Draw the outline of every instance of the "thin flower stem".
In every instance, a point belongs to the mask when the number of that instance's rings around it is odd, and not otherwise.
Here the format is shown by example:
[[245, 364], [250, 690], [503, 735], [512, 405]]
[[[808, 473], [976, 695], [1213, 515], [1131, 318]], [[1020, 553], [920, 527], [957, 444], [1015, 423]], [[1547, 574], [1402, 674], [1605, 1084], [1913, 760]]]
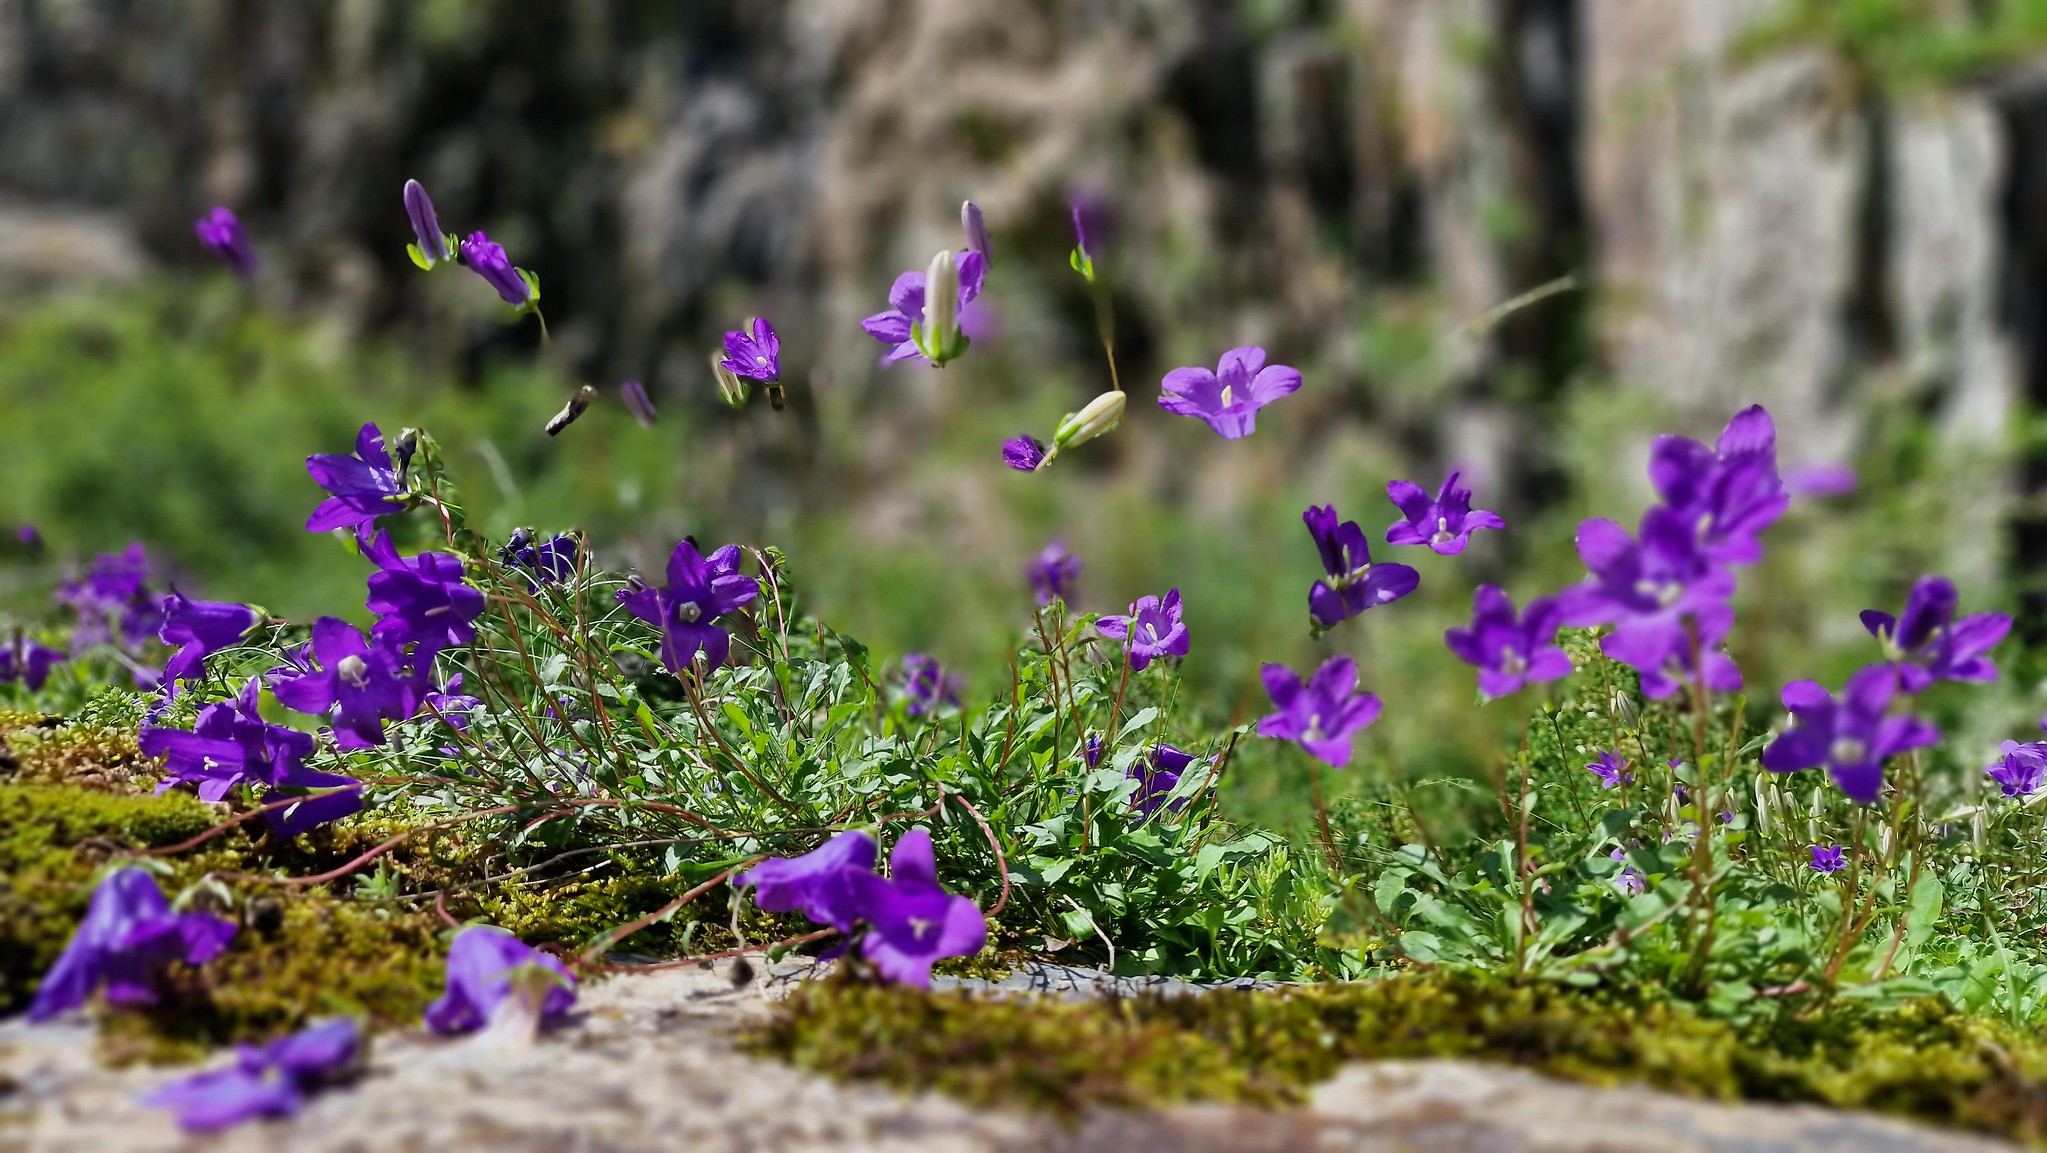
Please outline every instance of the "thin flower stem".
[[703, 705], [700, 686], [685, 677], [678, 676], [703, 731], [708, 734], [746, 779], [794, 815], [801, 816], [801, 810], [760, 778], [726, 741], [709, 716]]
[[1517, 979], [1525, 973], [1527, 945], [1535, 930], [1535, 916], [1533, 906], [1533, 888], [1534, 870], [1528, 843], [1528, 824], [1530, 777], [1529, 766], [1529, 721], [1524, 718], [1519, 755], [1516, 762], [1519, 776], [1519, 789], [1516, 828], [1519, 874], [1518, 879], [1521, 910], [1521, 925], [1516, 937], [1515, 975]]
[[1310, 779], [1312, 800], [1318, 827], [1321, 846], [1332, 877], [1340, 879], [1343, 872], [1341, 860], [1336, 847], [1332, 829], [1324, 799], [1321, 780], [1321, 766], [1319, 760], [1310, 756]]
[[1008, 903], [1010, 891], [1006, 858], [999, 839], [991, 826], [978, 810], [962, 795], [956, 792], [948, 792], [943, 795], [959, 802], [975, 820], [985, 835], [995, 856], [1001, 885], [998, 901], [985, 913], [985, 918], [992, 919], [998, 916]]

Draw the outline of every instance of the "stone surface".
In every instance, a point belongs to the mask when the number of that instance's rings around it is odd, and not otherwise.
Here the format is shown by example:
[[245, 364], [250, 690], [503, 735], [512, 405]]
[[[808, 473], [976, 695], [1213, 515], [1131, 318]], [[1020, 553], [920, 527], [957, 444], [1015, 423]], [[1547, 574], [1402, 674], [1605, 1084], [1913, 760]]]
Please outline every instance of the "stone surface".
[[[1315, 1091], [1309, 1107], [1280, 1114], [1209, 1105], [1153, 1113], [1096, 1113], [1069, 1127], [1035, 1115], [970, 1108], [936, 1096], [837, 1082], [735, 1054], [727, 1036], [805, 972], [800, 964], [786, 964], [738, 989], [724, 970], [686, 968], [615, 977], [586, 989], [579, 1022], [523, 1047], [486, 1034], [452, 1041], [416, 1034], [378, 1037], [363, 1079], [316, 1097], [297, 1118], [201, 1136], [181, 1134], [165, 1114], [137, 1105], [137, 1097], [178, 1074], [159, 1069], [103, 1070], [92, 1061], [90, 1032], [81, 1024], [29, 1028], [20, 1019], [0, 1024], [0, 1153], [164, 1153], [203, 1149], [213, 1153], [409, 1153], [708, 1150], [984, 1151], [988, 1153], [1146, 1153], [1157, 1151], [1524, 1153], [1733, 1153], [1987, 1153], [2010, 1146], [1889, 1121], [1800, 1107], [1728, 1106], [1633, 1089], [1601, 1089], [1559, 1082], [1520, 1070], [1456, 1062], [1393, 1062], [1349, 1067]], [[1021, 983], [1075, 992], [1089, 980], [1085, 971], [1048, 965]]]

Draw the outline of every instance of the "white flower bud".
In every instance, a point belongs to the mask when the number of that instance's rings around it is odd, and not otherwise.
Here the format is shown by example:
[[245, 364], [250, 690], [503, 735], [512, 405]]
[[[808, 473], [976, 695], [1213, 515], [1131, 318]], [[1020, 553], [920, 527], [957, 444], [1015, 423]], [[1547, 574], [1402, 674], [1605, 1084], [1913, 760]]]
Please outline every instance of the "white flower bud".
[[1114, 430], [1118, 425], [1125, 409], [1126, 394], [1120, 391], [1110, 391], [1099, 395], [1078, 413], [1070, 414], [1063, 419], [1055, 434], [1055, 446], [1062, 448], [1083, 443]]
[[936, 253], [927, 270], [923, 321], [921, 326], [922, 350], [935, 363], [942, 363], [951, 358], [956, 340], [957, 317], [958, 273], [953, 251], [947, 249]]

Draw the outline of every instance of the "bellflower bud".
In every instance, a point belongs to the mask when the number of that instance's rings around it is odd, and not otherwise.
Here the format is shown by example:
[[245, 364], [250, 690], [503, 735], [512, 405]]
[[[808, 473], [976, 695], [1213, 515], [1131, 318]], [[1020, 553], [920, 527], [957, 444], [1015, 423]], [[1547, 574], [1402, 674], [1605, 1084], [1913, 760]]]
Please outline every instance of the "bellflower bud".
[[713, 351], [710, 357], [710, 365], [717, 385], [721, 400], [730, 407], [737, 409], [744, 408], [749, 398], [749, 382], [727, 368], [722, 351]]
[[440, 262], [452, 258], [460, 238], [441, 232], [434, 206], [424, 187], [416, 179], [409, 179], [404, 186], [403, 195], [405, 206], [417, 240], [416, 244], [408, 245], [408, 253], [415, 264], [423, 270], [431, 270]]
[[494, 288], [505, 303], [525, 309], [537, 303], [539, 296], [536, 276], [512, 265], [503, 248], [481, 231], [476, 231], [460, 243], [460, 259]]
[[970, 200], [964, 202], [961, 211], [962, 224], [968, 249], [980, 254], [985, 264], [992, 269], [992, 248], [983, 213], [979, 206]]
[[927, 269], [923, 319], [916, 334], [919, 349], [935, 364], [942, 365], [960, 352], [957, 325], [959, 274], [953, 251], [946, 248], [935, 255]]
[[1110, 391], [1099, 395], [1078, 413], [1070, 414], [1063, 419], [1055, 434], [1055, 443], [1060, 449], [1081, 444], [1114, 430], [1118, 425], [1125, 409], [1126, 394], [1120, 391]]

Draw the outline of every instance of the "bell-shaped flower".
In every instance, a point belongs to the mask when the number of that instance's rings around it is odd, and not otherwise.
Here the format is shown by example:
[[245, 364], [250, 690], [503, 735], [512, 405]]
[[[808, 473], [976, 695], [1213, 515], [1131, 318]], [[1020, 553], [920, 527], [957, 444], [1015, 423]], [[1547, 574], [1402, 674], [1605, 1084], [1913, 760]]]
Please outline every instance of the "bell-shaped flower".
[[[1153, 745], [1149, 758], [1140, 757], [1125, 770], [1126, 778], [1137, 782], [1137, 789], [1131, 798], [1132, 807], [1142, 819], [1150, 819], [1163, 807], [1167, 807], [1167, 800], [1195, 760], [1193, 755], [1167, 743]], [[1177, 810], [1185, 804], [1185, 798], [1171, 802], [1170, 809]]]
[[1185, 656], [1189, 650], [1190, 637], [1182, 618], [1182, 604], [1180, 591], [1175, 587], [1163, 598], [1148, 595], [1131, 604], [1128, 615], [1100, 617], [1095, 624], [1097, 632], [1106, 638], [1125, 641], [1130, 668], [1141, 673], [1153, 659], [1166, 656]]
[[2007, 740], [2002, 743], [2000, 759], [1985, 769], [1986, 774], [1999, 785], [2003, 795], [2008, 798], [2024, 797], [2038, 791], [2047, 778], [2047, 743], [2036, 742], [2022, 743]]
[[1048, 448], [1035, 438], [1026, 434], [1005, 441], [1003, 445], [1003, 460], [1006, 466], [1019, 471], [1034, 472], [1049, 460]]
[[1917, 694], [1938, 680], [1988, 682], [1997, 679], [1997, 666], [1986, 654], [2001, 643], [2011, 628], [2011, 616], [2001, 613], [1978, 613], [1956, 618], [1959, 596], [1952, 582], [1937, 576], [1922, 576], [1910, 589], [1902, 615], [1896, 617], [1878, 610], [1864, 610], [1859, 616], [1866, 630], [1878, 641], [1886, 660], [1891, 663], [1905, 692]]
[[404, 719], [413, 713], [419, 692], [414, 679], [400, 674], [401, 658], [385, 644], [371, 644], [357, 628], [337, 618], [323, 617], [314, 623], [311, 653], [317, 665], [313, 671], [279, 677], [271, 683], [276, 700], [297, 712], [330, 717], [338, 745], [343, 748], [367, 748], [384, 744], [383, 721]]
[[404, 558], [398, 553], [388, 533], [379, 533], [363, 552], [380, 570], [368, 577], [366, 608], [380, 616], [372, 631], [378, 641], [401, 653], [411, 644], [413, 667], [424, 670], [442, 649], [466, 644], [475, 637], [474, 621], [486, 607], [483, 593], [465, 583], [463, 561], [453, 554], [430, 552]]
[[1603, 790], [1612, 790], [1632, 783], [1631, 763], [1610, 750], [1600, 752], [1594, 761], [1583, 766], [1599, 779]]
[[1780, 697], [1795, 723], [1764, 749], [1760, 762], [1772, 772], [1791, 772], [1824, 765], [1833, 783], [1852, 800], [1864, 805], [1876, 802], [1883, 786], [1883, 763], [1896, 754], [1936, 743], [1941, 733], [1932, 723], [1915, 716], [1886, 714], [1898, 685], [1890, 667], [1880, 664], [1863, 667], [1847, 681], [1838, 700], [1815, 681], [1797, 681], [1785, 686]]
[[931, 966], [939, 959], [977, 954], [986, 943], [987, 927], [979, 908], [969, 899], [949, 894], [937, 883], [932, 839], [927, 831], [919, 827], [904, 834], [890, 854], [891, 877], [885, 879], [871, 872], [844, 871], [837, 875], [849, 891], [860, 916], [870, 927], [861, 940], [862, 955], [890, 982], [929, 988]]
[[441, 232], [435, 208], [424, 186], [415, 179], [407, 179], [403, 189], [403, 200], [417, 242], [407, 246], [408, 254], [417, 267], [431, 271], [438, 263], [454, 258], [460, 243], [458, 236]]
[[202, 245], [234, 273], [245, 280], [253, 278], [257, 265], [257, 258], [237, 215], [226, 206], [215, 206], [207, 214], [194, 222], [194, 231]]
[[1082, 560], [1068, 551], [1061, 540], [1053, 540], [1026, 567], [1026, 576], [1039, 605], [1049, 605], [1055, 598], [1063, 601], [1070, 598], [1082, 567]]
[[10, 640], [0, 644], [0, 685], [18, 680], [31, 692], [41, 690], [52, 668], [67, 659], [64, 653], [35, 641], [18, 631]]
[[1824, 846], [1815, 844], [1809, 847], [1810, 855], [1809, 868], [1823, 874], [1830, 875], [1839, 871], [1847, 865], [1844, 849], [1840, 846]]
[[1405, 518], [1390, 525], [1385, 535], [1386, 543], [1397, 546], [1424, 545], [1440, 555], [1456, 555], [1463, 551], [1472, 532], [1477, 529], [1504, 529], [1505, 521], [1494, 512], [1470, 508], [1471, 491], [1458, 485], [1460, 472], [1451, 472], [1432, 499], [1425, 490], [1412, 482], [1396, 480], [1387, 484], [1387, 495]]
[[723, 367], [735, 375], [771, 385], [780, 381], [779, 340], [767, 319], [756, 317], [751, 322], [751, 332], [741, 331], [725, 332], [723, 339], [725, 355], [721, 362]]
[[408, 497], [405, 485], [376, 425], [372, 422], [359, 429], [355, 455], [319, 454], [307, 457], [306, 466], [311, 478], [331, 495], [310, 516], [305, 527], [311, 532], [325, 532], [343, 528], [353, 529], [361, 542], [370, 540], [377, 517], [401, 510]]
[[1549, 598], [1535, 598], [1518, 617], [1512, 601], [1497, 585], [1481, 585], [1476, 594], [1472, 622], [1468, 628], [1452, 628], [1444, 633], [1445, 645], [1462, 660], [1478, 668], [1479, 689], [1489, 698], [1504, 697], [1529, 683], [1554, 680], [1569, 674], [1574, 669], [1566, 653], [1553, 642], [1561, 619], [1557, 604]]
[[1304, 511], [1302, 518], [1319, 552], [1327, 579], [1313, 583], [1308, 597], [1311, 616], [1319, 630], [1332, 627], [1369, 609], [1402, 598], [1419, 586], [1419, 573], [1408, 565], [1371, 561], [1367, 539], [1355, 521], [1340, 521], [1333, 506], [1314, 506]]
[[537, 593], [542, 586], [563, 584], [575, 577], [579, 548], [578, 538], [561, 532], [539, 543], [529, 529], [517, 528], [497, 554], [500, 563], [517, 571], [530, 591]]
[[1726, 564], [1749, 564], [1762, 558], [1761, 533], [1783, 515], [1791, 500], [1777, 472], [1774, 423], [1766, 410], [1757, 404], [1733, 416], [1712, 448], [1682, 436], [1659, 436], [1652, 444], [1649, 478], [1676, 521], [1689, 530], [1692, 545], [1709, 561]]
[[344, 1018], [320, 1023], [262, 1046], [238, 1044], [232, 1064], [177, 1080], [142, 1098], [145, 1105], [174, 1111], [182, 1129], [193, 1132], [214, 1131], [254, 1119], [290, 1116], [297, 1113], [310, 1093], [347, 1075], [359, 1065], [363, 1039], [355, 1021]]
[[470, 1032], [484, 1027], [504, 1013], [515, 1013], [530, 1018], [538, 1027], [558, 1023], [574, 1005], [578, 983], [558, 958], [529, 947], [506, 930], [490, 926], [471, 926], [461, 931], [451, 947], [447, 963], [445, 992], [425, 1009], [424, 1022], [434, 1032], [446, 1034]]
[[836, 835], [819, 848], [796, 858], [771, 858], [732, 878], [734, 889], [753, 888], [756, 906], [767, 912], [799, 911], [813, 921], [850, 933], [860, 914], [851, 889], [839, 880], [843, 872], [872, 874], [878, 851], [874, 838], [864, 830], [852, 830]]
[[87, 912], [61, 955], [41, 981], [27, 1016], [36, 1023], [83, 1006], [97, 990], [113, 1004], [147, 1004], [156, 1001], [156, 985], [163, 968], [174, 961], [197, 967], [223, 952], [237, 930], [233, 922], [207, 914], [182, 914], [173, 912], [154, 879], [146, 870], [122, 867], [107, 875], [94, 891]]
[[1262, 347], [1248, 346], [1225, 351], [1215, 372], [1199, 366], [1176, 368], [1164, 376], [1159, 406], [1173, 413], [1201, 418], [1224, 439], [1237, 439], [1253, 434], [1259, 409], [1300, 389], [1302, 374], [1289, 366], [1265, 364], [1266, 354]]
[[963, 202], [961, 212], [962, 227], [966, 240], [967, 250], [979, 254], [988, 267], [992, 268], [992, 246], [983, 211], [972, 200]]
[[500, 296], [505, 303], [527, 310], [537, 304], [540, 295], [536, 277], [531, 273], [513, 266], [501, 245], [494, 242], [482, 231], [475, 231], [461, 241], [458, 254], [459, 260], [484, 279]]
[[1596, 518], [1580, 523], [1577, 540], [1579, 554], [1592, 579], [1557, 596], [1563, 624], [1579, 626], [1611, 622], [1615, 627], [1600, 643], [1607, 656], [1638, 670], [1645, 695], [1665, 698], [1699, 678], [1693, 664], [1694, 632], [1706, 686], [1714, 692], [1735, 692], [1742, 686], [1740, 672], [1718, 646], [1732, 628], [1734, 579], [1730, 572], [1708, 562], [1698, 551], [1688, 526], [1668, 509], [1658, 507], [1643, 516], [1639, 543], [1612, 521]]
[[193, 784], [201, 800], [218, 803], [238, 784], [246, 782], [276, 785], [302, 771], [302, 761], [315, 750], [312, 735], [264, 721], [256, 707], [262, 683], [252, 677], [233, 699], [212, 703], [201, 709], [191, 732], [145, 724], [137, 739], [144, 755], [166, 758], [166, 774], [155, 791], [160, 794], [180, 784]]
[[164, 600], [164, 620], [158, 633], [162, 643], [179, 648], [162, 670], [166, 684], [203, 675], [203, 661], [206, 656], [239, 643], [259, 623], [259, 614], [249, 606], [234, 603], [195, 601], [174, 590]]
[[620, 600], [634, 615], [662, 630], [662, 663], [677, 675], [692, 667], [698, 653], [702, 652], [708, 670], [721, 666], [729, 654], [729, 635], [714, 623], [718, 617], [752, 602], [758, 594], [758, 582], [738, 572], [741, 556], [737, 545], [724, 546], [705, 559], [692, 541], [684, 540], [673, 549], [666, 569], [667, 586], [660, 588], [641, 586], [621, 593]]
[[907, 653], [902, 664], [901, 692], [907, 713], [912, 716], [920, 716], [948, 707], [957, 708], [959, 704], [958, 692], [961, 686], [959, 679], [948, 674], [936, 658], [920, 653]]
[[[927, 272], [911, 271], [900, 274], [889, 291], [890, 309], [862, 320], [863, 331], [891, 348], [881, 359], [883, 365], [906, 359], [927, 357], [914, 338], [913, 327], [921, 327], [927, 310], [926, 294]], [[981, 290], [987, 267], [985, 258], [979, 252], [967, 251], [957, 255], [954, 262], [957, 284], [955, 292], [955, 315], [962, 315]]]
[[1381, 713], [1381, 701], [1374, 694], [1358, 692], [1356, 663], [1346, 654], [1329, 658], [1306, 683], [1287, 666], [1269, 663], [1261, 668], [1261, 678], [1278, 712], [1259, 719], [1256, 732], [1263, 737], [1295, 741], [1314, 757], [1338, 769], [1350, 763], [1354, 734], [1374, 723]]

